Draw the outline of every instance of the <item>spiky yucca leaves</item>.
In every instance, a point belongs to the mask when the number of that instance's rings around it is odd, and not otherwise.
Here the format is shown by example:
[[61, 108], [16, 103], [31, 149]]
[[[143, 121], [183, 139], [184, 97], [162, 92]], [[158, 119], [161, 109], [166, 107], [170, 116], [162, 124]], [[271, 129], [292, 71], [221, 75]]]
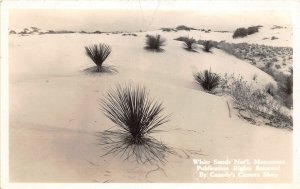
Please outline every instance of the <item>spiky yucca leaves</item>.
[[206, 41], [203, 43], [204, 49], [202, 49], [206, 52], [210, 52], [211, 48], [213, 47], [213, 43], [210, 41]]
[[161, 47], [165, 45], [166, 39], [160, 37], [162, 36], [158, 35], [155, 35], [157, 36], [152, 35], [148, 35], [147, 37], [146, 35], [146, 47], [145, 47], [146, 49], [155, 51], [160, 52], [164, 50]]
[[195, 74], [194, 73], [194, 78], [199, 85], [201, 85], [204, 90], [211, 92], [220, 84], [221, 79], [219, 75], [215, 73], [211, 72], [211, 70], [204, 70], [203, 72], [199, 72]]
[[185, 43], [183, 43], [185, 47], [188, 51], [193, 51], [195, 47], [196, 40], [193, 38], [189, 38], [187, 37], [183, 42]]
[[159, 161], [163, 162], [165, 159], [165, 154], [171, 152], [170, 148], [148, 135], [157, 131], [156, 128], [169, 121], [169, 116], [162, 115], [163, 108], [161, 103], [158, 103], [148, 97], [148, 93], [144, 86], [128, 84], [124, 86], [119, 85], [114, 89], [110, 90], [105, 98], [101, 102], [101, 108], [107, 118], [108, 118], [120, 128], [116, 131], [105, 131], [100, 134], [100, 144], [104, 145], [107, 152], [105, 155], [110, 154], [121, 155], [128, 159], [132, 157], [140, 163], [155, 161]]
[[97, 71], [100, 72], [102, 71], [102, 65], [103, 63], [111, 53], [111, 51], [112, 51], [110, 46], [106, 44], [102, 43], [101, 43], [97, 45], [96, 44], [89, 46], [87, 46], [85, 47], [86, 53], [87, 56], [90, 57], [97, 66]]

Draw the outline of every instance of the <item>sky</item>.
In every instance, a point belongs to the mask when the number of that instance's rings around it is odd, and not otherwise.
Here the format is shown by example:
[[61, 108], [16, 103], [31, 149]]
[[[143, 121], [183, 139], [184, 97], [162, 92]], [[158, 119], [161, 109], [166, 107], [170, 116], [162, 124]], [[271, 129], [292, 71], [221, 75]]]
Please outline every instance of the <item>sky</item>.
[[79, 31], [83, 30], [88, 31], [137, 31], [141, 30], [145, 31], [154, 30], [164, 27], [175, 27], [179, 25], [185, 25], [202, 29], [202, 28], [216, 30], [233, 30], [239, 27], [247, 27], [253, 25], [276, 25], [291, 26], [292, 24], [292, 15], [286, 11], [274, 11], [256, 10], [243, 11], [206, 10], [170, 10], [155, 8], [157, 9], [149, 10], [141, 8], [142, 9], [124, 9], [120, 10], [112, 9], [92, 9], [88, 10], [65, 9], [13, 9], [9, 10], [9, 29], [20, 30], [25, 28], [34, 26], [46, 30], [70, 30]]

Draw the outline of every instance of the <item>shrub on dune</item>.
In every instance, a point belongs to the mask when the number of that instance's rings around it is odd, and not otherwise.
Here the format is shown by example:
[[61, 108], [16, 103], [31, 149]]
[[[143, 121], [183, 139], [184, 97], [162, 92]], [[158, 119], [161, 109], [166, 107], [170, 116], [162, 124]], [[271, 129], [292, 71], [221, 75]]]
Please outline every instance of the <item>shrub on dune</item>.
[[252, 27], [248, 27], [248, 35], [249, 35], [259, 32], [259, 26], [250, 26]]
[[161, 47], [165, 45], [166, 39], [160, 37], [162, 36], [158, 35], [155, 35], [157, 36], [151, 35], [147, 35], [146, 38], [146, 46], [145, 48], [149, 50], [157, 51], [158, 52], [163, 51], [163, 49]]
[[209, 41], [205, 41], [203, 44], [204, 48], [203, 50], [206, 52], [212, 52], [210, 51], [213, 46], [213, 43], [212, 42], [208, 40]]
[[102, 66], [103, 63], [108, 57], [111, 53], [111, 51], [112, 51], [110, 46], [106, 44], [101, 43], [98, 45], [95, 44], [91, 46], [87, 46], [85, 47], [86, 53], [86, 55], [91, 58], [93, 62], [97, 65], [97, 70], [98, 72], [102, 72], [103, 71]]
[[188, 51], [193, 51], [195, 48], [196, 40], [193, 38], [189, 38], [187, 37], [183, 42], [183, 43], [185, 47]]
[[233, 38], [244, 37], [248, 35], [248, 29], [246, 28], [239, 28], [235, 30], [233, 36]]
[[173, 39], [179, 41], [183, 41], [183, 42], [189, 38], [187, 37], [180, 36], [180, 37]]
[[195, 74], [194, 73], [194, 78], [199, 85], [201, 85], [204, 90], [211, 92], [220, 84], [221, 78], [218, 74], [211, 72], [211, 70], [204, 70], [203, 72], [199, 72]]
[[150, 136], [151, 133], [157, 132], [157, 128], [163, 124], [169, 121], [169, 116], [165, 116], [162, 114], [163, 110], [162, 103], [158, 103], [148, 97], [148, 92], [143, 86], [129, 84], [124, 86], [119, 85], [114, 89], [110, 90], [102, 101], [101, 108], [104, 113], [119, 129], [115, 131], [106, 131], [101, 133], [101, 144], [104, 145], [107, 152], [105, 155], [111, 154], [123, 156], [126, 159], [134, 158], [137, 162], [141, 163], [157, 161], [164, 162], [166, 153], [170, 153], [172, 151], [161, 142]]

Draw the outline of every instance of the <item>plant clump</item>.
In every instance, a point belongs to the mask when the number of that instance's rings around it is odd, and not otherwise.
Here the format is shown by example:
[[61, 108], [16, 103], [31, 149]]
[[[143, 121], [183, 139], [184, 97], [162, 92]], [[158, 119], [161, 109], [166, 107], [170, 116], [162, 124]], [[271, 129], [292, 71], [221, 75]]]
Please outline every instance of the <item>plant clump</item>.
[[196, 48], [195, 43], [196, 45], [196, 40], [193, 38], [188, 38], [188, 37], [184, 40], [183, 41], [184, 47], [189, 51], [196, 51], [194, 49]]
[[86, 53], [87, 56], [92, 59], [92, 61], [96, 64], [97, 68], [97, 72], [103, 72], [103, 66], [102, 66], [104, 61], [108, 58], [112, 51], [110, 46], [106, 44], [102, 43], [98, 44], [96, 44], [89, 46], [87, 46], [85, 47]]
[[144, 86], [130, 84], [124, 85], [117, 85], [116, 88], [109, 91], [106, 96], [101, 102], [101, 108], [107, 118], [111, 120], [119, 128], [115, 131], [107, 131], [100, 133], [100, 140], [102, 145], [104, 145], [107, 152], [105, 155], [111, 154], [123, 156], [126, 160], [132, 158], [141, 163], [150, 162], [164, 162], [165, 160], [166, 154], [171, 153], [171, 149], [151, 136], [149, 135], [158, 131], [157, 128], [169, 121], [169, 116], [163, 115], [163, 108], [162, 103], [155, 102], [154, 100], [149, 98], [148, 92]]
[[220, 84], [221, 78], [218, 74], [213, 72], [210, 70], [205, 70], [202, 72], [198, 72], [194, 74], [194, 78], [197, 83], [205, 90], [209, 92], [213, 92], [214, 89]]
[[146, 38], [146, 47], [145, 47], [146, 49], [158, 52], [164, 51], [163, 50], [161, 47], [165, 45], [166, 41], [167, 40], [163, 38], [159, 35], [153, 36], [155, 35], [147, 35]]

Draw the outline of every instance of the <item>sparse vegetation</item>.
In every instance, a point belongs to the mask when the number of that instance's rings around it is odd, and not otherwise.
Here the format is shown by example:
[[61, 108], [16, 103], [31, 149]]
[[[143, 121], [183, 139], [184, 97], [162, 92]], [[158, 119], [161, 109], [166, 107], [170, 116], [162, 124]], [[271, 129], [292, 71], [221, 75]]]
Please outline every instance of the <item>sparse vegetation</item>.
[[98, 45], [94, 44], [94, 45], [85, 47], [86, 53], [87, 56], [90, 57], [97, 66], [97, 70], [98, 72], [102, 72], [102, 65], [103, 63], [111, 53], [111, 48], [110, 46], [106, 44], [101, 43]]
[[272, 85], [268, 85], [264, 90], [260, 89], [255, 89], [249, 84], [241, 77], [236, 78], [233, 74], [231, 77], [225, 76], [221, 83], [221, 87], [224, 91], [225, 94], [229, 94], [234, 100], [237, 107], [236, 107], [239, 111], [239, 116], [255, 124], [258, 117], [264, 120], [265, 124], [275, 127], [280, 127], [291, 128], [293, 127], [292, 122], [292, 116], [285, 112], [280, 104], [276, 100], [274, 96], [276, 95], [274, 89]]
[[144, 86], [129, 84], [123, 86], [118, 84], [116, 88], [109, 91], [106, 96], [101, 102], [101, 108], [107, 118], [111, 120], [120, 129], [115, 131], [107, 131], [100, 133], [100, 144], [105, 146], [107, 153], [103, 155], [114, 154], [115, 156], [120, 155], [126, 160], [133, 157], [138, 163], [155, 162], [165, 162], [166, 154], [171, 153], [171, 149], [161, 142], [150, 136], [151, 133], [157, 132], [158, 127], [169, 121], [169, 116], [164, 116], [162, 113], [164, 109], [161, 103], [156, 102], [148, 96], [148, 92]]
[[166, 40], [159, 35], [153, 36], [154, 35], [150, 35], [146, 36], [146, 47], [145, 47], [146, 49], [158, 52], [164, 51], [163, 50], [161, 47], [165, 45], [166, 41]]
[[194, 78], [197, 83], [205, 90], [209, 92], [213, 93], [215, 88], [220, 84], [221, 77], [217, 74], [210, 71], [212, 70], [205, 70], [202, 72], [198, 72], [194, 74]]
[[261, 69], [273, 77], [276, 82], [277, 82], [278, 88], [276, 91], [276, 95], [274, 96], [275, 100], [289, 108], [292, 108], [293, 100], [293, 94], [292, 96], [293, 90], [293, 76], [292, 72], [294, 71], [290, 71], [291, 75], [287, 75], [281, 72], [279, 72], [273, 69], [266, 66]]

